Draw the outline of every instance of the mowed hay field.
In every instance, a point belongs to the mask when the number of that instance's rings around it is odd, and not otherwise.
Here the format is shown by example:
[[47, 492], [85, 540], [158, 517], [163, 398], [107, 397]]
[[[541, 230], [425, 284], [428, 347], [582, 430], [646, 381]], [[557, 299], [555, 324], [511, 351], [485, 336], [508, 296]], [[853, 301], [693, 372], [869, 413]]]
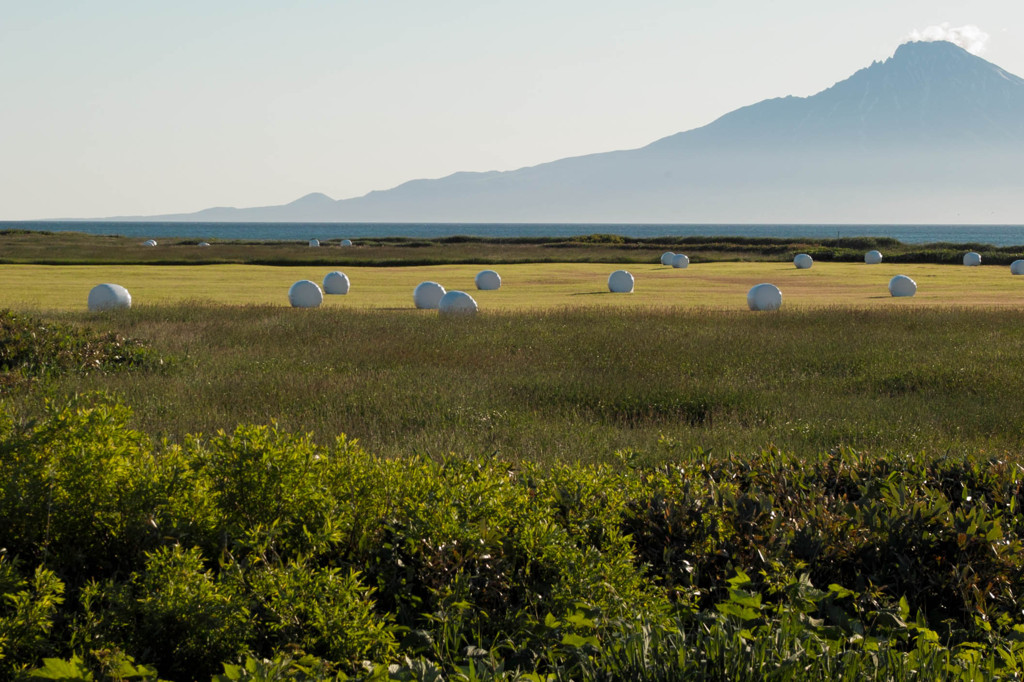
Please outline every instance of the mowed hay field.
[[[447, 288], [471, 292], [483, 313], [494, 311], [624, 307], [746, 309], [746, 293], [755, 283], [772, 282], [782, 289], [785, 307], [923, 307], [927, 306], [1024, 307], [1024, 277], [1013, 277], [1006, 266], [971, 267], [929, 264], [880, 264], [817, 262], [810, 270], [797, 270], [791, 263], [765, 262], [694, 263], [686, 270], [656, 265], [623, 265], [637, 280], [632, 295], [612, 294], [607, 291], [607, 276], [619, 266], [587, 263], [537, 263], [494, 266], [460, 265], [337, 268], [347, 273], [353, 285], [348, 296], [326, 296], [325, 307], [372, 309], [412, 309], [412, 290], [420, 281], [435, 280]], [[0, 265], [0, 307], [18, 310], [85, 311], [89, 289], [105, 281], [123, 285], [131, 292], [134, 305], [170, 304], [190, 301], [234, 305], [288, 305], [287, 292], [293, 282], [306, 278], [320, 284], [331, 266], [279, 266], [233, 265], [172, 266], [151, 265], [83, 266]], [[913, 299], [892, 299], [886, 285], [895, 274], [906, 274], [918, 283], [918, 293]], [[485, 267], [499, 271], [503, 286], [498, 291], [476, 291], [473, 277]]]

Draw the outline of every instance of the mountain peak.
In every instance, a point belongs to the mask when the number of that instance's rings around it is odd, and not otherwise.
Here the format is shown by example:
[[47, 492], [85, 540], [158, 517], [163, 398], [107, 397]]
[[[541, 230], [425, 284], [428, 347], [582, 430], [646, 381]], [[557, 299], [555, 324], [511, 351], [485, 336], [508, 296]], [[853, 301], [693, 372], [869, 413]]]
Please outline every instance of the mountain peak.
[[314, 206], [332, 204], [336, 202], [333, 199], [327, 195], [319, 192], [313, 192], [293, 201], [288, 204], [290, 206]]
[[959, 57], [968, 56], [973, 56], [970, 52], [952, 42], [939, 40], [941, 41], [908, 41], [898, 46], [893, 57], [896, 58], [901, 58], [913, 55], [928, 55], [931, 59], [938, 55], [955, 55]]
[[943, 146], [951, 149], [977, 145], [997, 150], [1008, 144], [1020, 149], [1024, 146], [1024, 80], [948, 41], [916, 41], [900, 44], [893, 56], [882, 62], [876, 62], [827, 89], [809, 97], [788, 97], [771, 99], [731, 112], [701, 129], [677, 134], [653, 143], [651, 147], [705, 144], [743, 149], [753, 146], [799, 151], [827, 148], [853, 150]]

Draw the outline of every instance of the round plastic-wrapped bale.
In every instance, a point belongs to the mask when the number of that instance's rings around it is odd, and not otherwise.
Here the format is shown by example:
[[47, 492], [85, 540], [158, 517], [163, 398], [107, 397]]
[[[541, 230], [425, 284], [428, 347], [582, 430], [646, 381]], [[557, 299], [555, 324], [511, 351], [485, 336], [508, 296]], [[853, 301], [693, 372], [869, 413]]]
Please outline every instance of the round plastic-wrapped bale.
[[673, 257], [672, 264], [672, 268], [684, 268], [688, 267], [689, 263], [689, 259], [686, 255], [682, 254], [677, 254]]
[[446, 292], [445, 288], [437, 282], [430, 281], [426, 281], [421, 283], [415, 288], [413, 293], [414, 303], [417, 309], [437, 309], [440, 301]]
[[343, 272], [337, 271], [329, 272], [324, 278], [323, 283], [323, 293], [333, 295], [344, 295], [348, 293], [350, 288], [350, 282], [348, 277]]
[[145, 241], [142, 245], [145, 246], [149, 247], [153, 247], [157, 246], [157, 242], [154, 239], [150, 239]]
[[904, 275], [896, 275], [890, 281], [888, 287], [891, 296], [896, 297], [911, 297], [915, 295], [917, 290], [916, 282], [910, 278]]
[[320, 288], [316, 283], [309, 280], [301, 280], [294, 283], [290, 288], [288, 294], [289, 301], [292, 307], [303, 308], [314, 308], [320, 306], [323, 300], [323, 294]]
[[609, 277], [608, 282], [609, 291], [613, 293], [632, 293], [634, 286], [634, 278], [628, 271], [622, 270], [614, 271]]
[[671, 266], [673, 259], [676, 255], [672, 252], [666, 252], [661, 255], [660, 261], [662, 265], [667, 266]]
[[963, 264], [966, 266], [980, 266], [982, 261], [981, 255], [976, 252], [969, 252], [964, 255], [963, 260]]
[[320, 243], [318, 239], [310, 239], [308, 243], [309, 247], [319, 247]]
[[475, 282], [477, 289], [482, 290], [496, 290], [500, 288], [501, 284], [501, 279], [499, 274], [493, 270], [483, 270], [476, 275]]
[[340, 246], [345, 247], [352, 246], [352, 241], [348, 239], [344, 239], [340, 241]]
[[1024, 260], [1016, 260], [1010, 265], [1010, 270], [1012, 275], [1024, 275]]
[[865, 254], [865, 264], [879, 264], [883, 261], [883, 256], [880, 251], [876, 250], [871, 250]]
[[204, 242], [199, 242], [197, 246], [200, 247], [210, 247], [210, 243], [208, 242], [202, 241]]
[[477, 304], [473, 298], [467, 293], [460, 291], [449, 291], [444, 294], [439, 301], [438, 308], [440, 314], [447, 315], [471, 315], [477, 313]]
[[87, 301], [89, 312], [96, 312], [131, 307], [131, 296], [127, 289], [120, 285], [109, 283], [105, 283], [94, 286], [89, 292]]
[[808, 269], [812, 267], [813, 263], [813, 258], [808, 254], [802, 253], [795, 256], [793, 263], [797, 269]]
[[781, 307], [782, 301], [782, 295], [780, 290], [775, 285], [768, 283], [764, 283], [753, 286], [749, 291], [747, 297], [748, 306], [750, 310], [759, 311], [768, 311], [777, 310]]

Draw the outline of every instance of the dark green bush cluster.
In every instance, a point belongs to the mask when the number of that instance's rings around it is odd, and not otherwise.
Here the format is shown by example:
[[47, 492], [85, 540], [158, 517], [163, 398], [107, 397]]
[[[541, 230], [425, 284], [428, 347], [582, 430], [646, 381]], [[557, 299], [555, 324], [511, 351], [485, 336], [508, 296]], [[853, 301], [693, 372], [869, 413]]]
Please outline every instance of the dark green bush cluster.
[[140, 342], [113, 332], [101, 333], [69, 325], [42, 321], [9, 311], [0, 311], [0, 389], [25, 378], [65, 372], [78, 372], [109, 371], [116, 368], [159, 365], [162, 361]]
[[441, 679], [895, 679], [1012, 677], [1024, 670], [1024, 628], [1020, 624], [1022, 462], [1018, 458], [863, 457], [849, 450], [803, 459], [770, 450], [746, 457], [674, 452], [671, 465], [641, 466], [643, 455], [624, 450], [620, 465], [562, 465], [547, 469], [484, 458], [377, 459], [343, 437], [327, 449], [271, 426], [246, 426], [209, 438], [156, 446], [127, 426], [128, 408], [100, 399], [54, 406], [31, 427], [17, 428], [9, 417], [0, 426], [0, 677], [31, 669], [50, 679], [154, 679], [211, 679]]

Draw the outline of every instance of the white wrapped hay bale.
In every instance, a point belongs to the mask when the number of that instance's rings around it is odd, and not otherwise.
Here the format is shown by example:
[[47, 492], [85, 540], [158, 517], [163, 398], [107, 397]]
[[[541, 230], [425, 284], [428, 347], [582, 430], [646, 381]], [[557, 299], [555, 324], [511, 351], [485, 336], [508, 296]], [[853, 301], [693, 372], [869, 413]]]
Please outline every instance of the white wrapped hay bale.
[[676, 255], [672, 252], [666, 252], [661, 255], [660, 261], [662, 265], [667, 266], [671, 266], [673, 259]]
[[808, 254], [802, 253], [795, 256], [793, 263], [797, 269], [808, 269], [812, 267], [813, 263], [813, 258]]
[[474, 315], [477, 311], [477, 304], [473, 298], [467, 293], [460, 291], [449, 291], [442, 296], [438, 304], [439, 314], [448, 315]]
[[1016, 260], [1010, 265], [1010, 270], [1012, 275], [1024, 275], [1024, 260]]
[[689, 259], [686, 255], [682, 254], [676, 254], [673, 258], [671, 263], [673, 268], [684, 268], [688, 267], [689, 263]]
[[871, 250], [865, 254], [865, 264], [879, 264], [883, 261], [883, 256], [880, 251], [876, 250]]
[[749, 291], [747, 297], [748, 308], [754, 311], [770, 311], [777, 310], [781, 307], [782, 301], [782, 294], [778, 287], [769, 283], [764, 283], [753, 286]]
[[292, 307], [303, 308], [314, 308], [320, 306], [323, 300], [323, 294], [320, 288], [316, 283], [309, 280], [301, 280], [294, 283], [290, 288], [288, 294], [289, 301]]
[[319, 247], [320, 243], [318, 239], [310, 239], [308, 243], [309, 247]]
[[323, 290], [324, 294], [337, 295], [344, 295], [348, 293], [350, 288], [350, 281], [345, 273], [338, 271], [329, 272], [324, 278], [323, 283]]
[[413, 293], [414, 303], [417, 309], [437, 309], [440, 301], [446, 292], [445, 288], [437, 282], [430, 281], [426, 281], [421, 283], [415, 288]]
[[476, 275], [475, 282], [477, 289], [482, 290], [496, 290], [500, 288], [501, 284], [501, 279], [499, 274], [493, 270], [483, 270]]
[[609, 277], [608, 282], [609, 291], [613, 293], [632, 293], [634, 286], [634, 278], [628, 271], [622, 270], [614, 271]]
[[199, 242], [197, 246], [200, 247], [210, 247], [210, 243], [209, 242], [201, 241], [203, 242]]
[[904, 275], [896, 275], [890, 281], [888, 287], [891, 296], [896, 297], [911, 297], [915, 295], [917, 290], [916, 282], [910, 278]]
[[348, 239], [344, 239], [340, 241], [340, 246], [345, 247], [352, 246], [352, 241]]
[[963, 260], [963, 264], [966, 266], [980, 266], [982, 261], [981, 255], [976, 252], [969, 252], [964, 255]]
[[157, 242], [153, 239], [149, 239], [142, 243], [143, 246], [149, 247], [153, 247], [157, 246]]
[[88, 295], [87, 304], [90, 312], [98, 312], [115, 309], [130, 308], [132, 300], [130, 294], [126, 288], [117, 284], [103, 283], [92, 288]]

